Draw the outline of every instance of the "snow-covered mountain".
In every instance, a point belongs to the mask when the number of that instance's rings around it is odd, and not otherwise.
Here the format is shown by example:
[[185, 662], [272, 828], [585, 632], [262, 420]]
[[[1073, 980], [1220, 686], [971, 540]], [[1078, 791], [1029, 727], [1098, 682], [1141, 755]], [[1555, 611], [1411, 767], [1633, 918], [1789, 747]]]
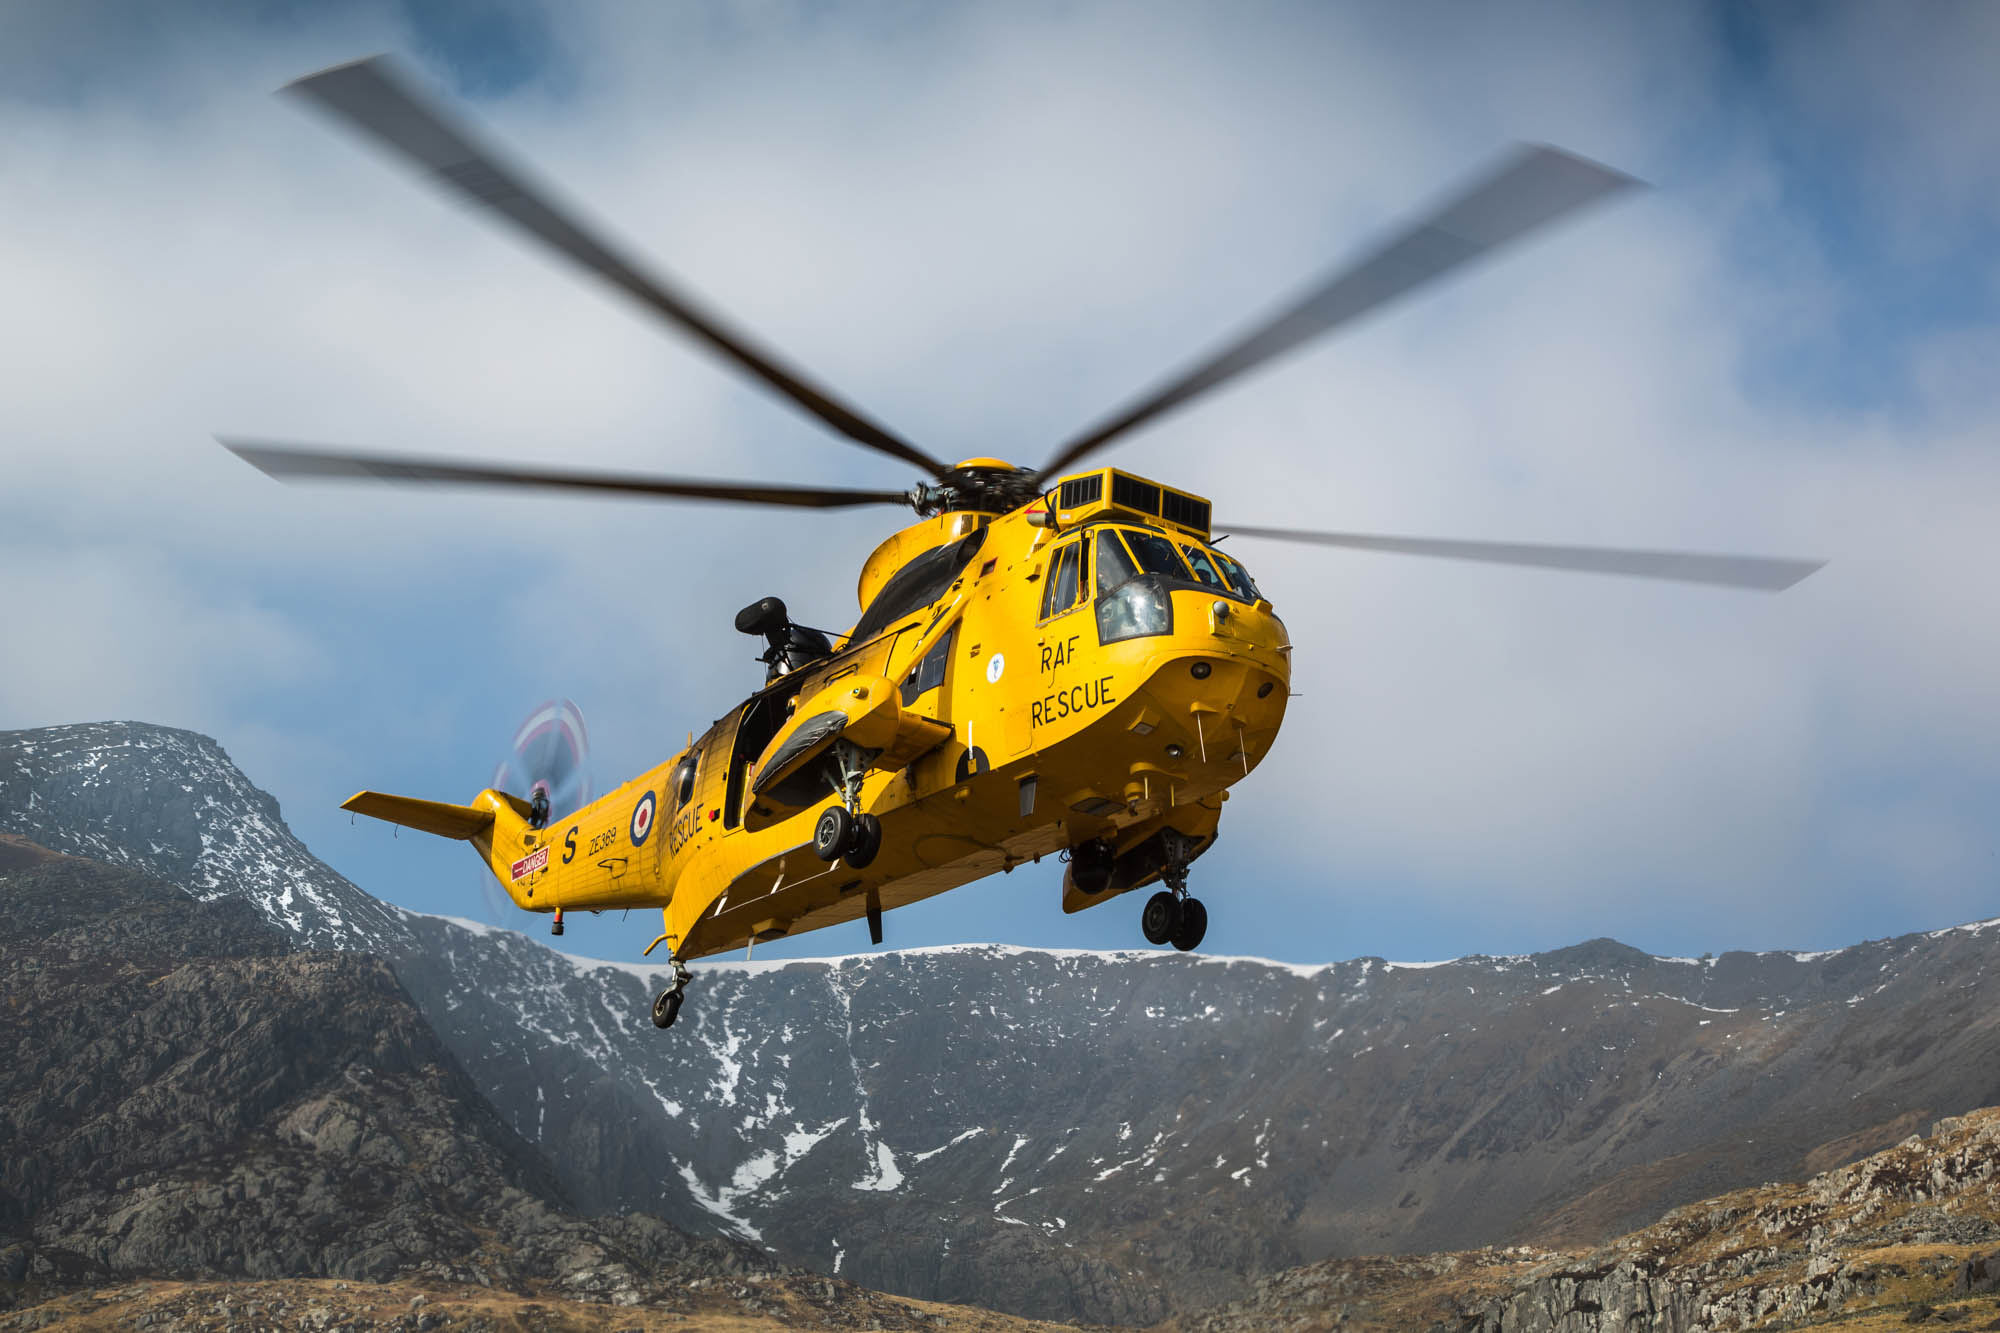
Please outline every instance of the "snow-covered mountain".
[[472, 1079], [550, 1162], [586, 1209], [644, 1208], [690, 1227], [752, 1240], [873, 1287], [1042, 1315], [1137, 1323], [1238, 1292], [1254, 1275], [1343, 1254], [1464, 1247], [1531, 1236], [1589, 1241], [1720, 1189], [1808, 1172], [1900, 1138], [1920, 1121], [2000, 1100], [2000, 922], [1838, 950], [1662, 960], [1605, 939], [1545, 954], [1418, 966], [1363, 959], [1312, 967], [1148, 951], [1073, 953], [972, 946], [802, 962], [703, 965], [683, 1023], [662, 1034], [644, 1016], [661, 979], [653, 969], [570, 958], [520, 934], [390, 908], [316, 862], [212, 740], [160, 727], [108, 724], [0, 734], [0, 826], [55, 848], [140, 866], [209, 894], [240, 893], [305, 943], [383, 954]]
[[316, 859], [283, 823], [276, 800], [250, 783], [216, 742], [198, 733], [137, 723], [102, 723], [0, 733], [0, 827], [54, 850], [147, 871], [204, 897], [243, 896], [301, 943], [311, 947], [386, 953], [406, 944], [400, 911], [366, 893]]

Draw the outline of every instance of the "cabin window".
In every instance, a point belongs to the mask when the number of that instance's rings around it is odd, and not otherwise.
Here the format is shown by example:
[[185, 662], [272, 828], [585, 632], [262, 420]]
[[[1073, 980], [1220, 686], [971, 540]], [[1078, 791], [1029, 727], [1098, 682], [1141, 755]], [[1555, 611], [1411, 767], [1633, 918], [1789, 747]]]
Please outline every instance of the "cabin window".
[[700, 750], [691, 750], [675, 767], [670, 776], [669, 785], [673, 807], [676, 811], [685, 806], [692, 797], [699, 763]]
[[906, 708], [923, 695], [942, 684], [945, 674], [956, 625], [946, 630], [934, 645], [908, 673], [901, 687], [901, 701]]

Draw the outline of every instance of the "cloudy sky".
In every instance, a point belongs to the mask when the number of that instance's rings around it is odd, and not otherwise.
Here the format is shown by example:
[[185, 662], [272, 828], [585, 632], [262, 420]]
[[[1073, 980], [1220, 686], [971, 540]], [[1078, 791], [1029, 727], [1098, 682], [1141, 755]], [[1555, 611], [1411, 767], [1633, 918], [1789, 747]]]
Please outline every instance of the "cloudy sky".
[[[319, 67], [384, 50], [481, 121], [620, 239], [935, 454], [1040, 460], [1062, 439], [1482, 169], [1516, 140], [1556, 142], [1653, 185], [1128, 438], [1105, 459], [1198, 490], [1239, 521], [1409, 534], [1742, 551], [1829, 558], [1826, 570], [1780, 596], [1239, 543], [1297, 642], [1297, 697], [1273, 757], [1235, 792], [1218, 846], [1197, 868], [1213, 949], [1297, 960], [1528, 951], [1606, 934], [1657, 952], [1825, 946], [2000, 914], [2000, 80], [2000, 6], [1190, 5], [1157, 3], [309, 4], [242, 4], [9, 6], [0, 11], [0, 546], [10, 593], [0, 649], [0, 728], [136, 717], [215, 735], [322, 857], [380, 896], [420, 909], [480, 915], [479, 871], [463, 848], [348, 820], [336, 803], [361, 786], [460, 800], [484, 785], [517, 719], [543, 697], [571, 695], [589, 717], [600, 786], [657, 761], [762, 679], [732, 612], [772, 592], [812, 624], [852, 620], [854, 572], [894, 512], [774, 519], [755, 511], [542, 498], [279, 487], [215, 447], [215, 431], [419, 452], [899, 488], [914, 478], [758, 394], [605, 291], [420, 184], [273, 89]], [[891, 943], [1139, 944], [1135, 901], [1063, 918], [1052, 863], [898, 913]], [[572, 928], [576, 952], [630, 957], [654, 928], [610, 915]], [[773, 948], [798, 955], [866, 948], [858, 924]]]

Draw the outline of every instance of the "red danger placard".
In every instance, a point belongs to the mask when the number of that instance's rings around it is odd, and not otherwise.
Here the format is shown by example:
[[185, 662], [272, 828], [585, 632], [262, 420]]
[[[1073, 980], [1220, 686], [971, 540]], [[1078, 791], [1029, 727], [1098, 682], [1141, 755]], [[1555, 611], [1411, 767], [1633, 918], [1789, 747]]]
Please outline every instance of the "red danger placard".
[[513, 863], [511, 867], [511, 879], [517, 881], [545, 867], [549, 858], [549, 848], [545, 846]]

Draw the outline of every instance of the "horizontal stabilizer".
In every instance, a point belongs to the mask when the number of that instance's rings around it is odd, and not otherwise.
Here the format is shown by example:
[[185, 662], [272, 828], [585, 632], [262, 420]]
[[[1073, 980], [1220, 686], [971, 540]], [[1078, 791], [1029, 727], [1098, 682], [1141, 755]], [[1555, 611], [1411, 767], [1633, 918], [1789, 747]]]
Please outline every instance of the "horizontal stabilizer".
[[370, 791], [361, 791], [343, 803], [341, 808], [446, 838], [470, 840], [490, 828], [495, 820], [492, 810], [423, 800]]

